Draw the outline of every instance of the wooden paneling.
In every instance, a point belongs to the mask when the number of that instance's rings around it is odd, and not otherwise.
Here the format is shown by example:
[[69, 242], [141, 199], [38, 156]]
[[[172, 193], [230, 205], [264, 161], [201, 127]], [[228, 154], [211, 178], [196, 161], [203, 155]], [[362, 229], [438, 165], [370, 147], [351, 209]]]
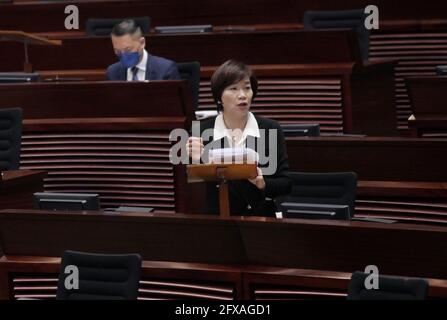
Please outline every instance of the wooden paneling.
[[443, 65], [447, 64], [447, 27], [442, 27], [437, 30], [429, 31], [423, 31], [401, 30], [398, 32], [383, 32], [371, 35], [370, 50], [370, 59], [374, 61], [376, 59], [389, 58], [399, 60], [398, 64], [395, 69], [395, 90], [397, 114], [399, 129], [408, 129], [408, 119], [411, 114], [411, 107], [407, 89], [405, 82], [405, 77], [422, 76], [431, 76], [436, 74], [435, 67], [439, 65]]
[[377, 198], [369, 197], [365, 199], [360, 197], [356, 200], [355, 217], [361, 217], [381, 218], [388, 219], [393, 219], [404, 222], [443, 224], [447, 224], [447, 199], [413, 199], [393, 197], [390, 194], [390, 198]]
[[61, 132], [55, 133], [49, 132], [25, 133], [22, 139], [21, 160], [21, 168], [26, 169], [44, 170], [48, 171], [48, 176], [44, 182], [44, 190], [48, 192], [99, 193], [102, 207], [134, 206], [152, 207], [158, 210], [175, 211], [174, 184], [174, 169], [169, 160], [169, 150], [171, 146], [169, 139], [169, 131], [153, 132], [109, 132]]
[[45, 275], [35, 274], [29, 275], [19, 274], [12, 277], [12, 293], [13, 299], [55, 299], [56, 295], [58, 278], [58, 274], [49, 274]]
[[[323, 133], [360, 133], [381, 136], [385, 135], [390, 136], [397, 134], [395, 116], [392, 86], [392, 70], [395, 64], [388, 62], [375, 62], [356, 67], [351, 64], [265, 65], [253, 65], [252, 68], [259, 80], [258, 94], [252, 106], [254, 112], [266, 117], [274, 119], [282, 123], [319, 123]], [[202, 80], [200, 85], [199, 108], [203, 110], [215, 110], [210, 85], [210, 78], [215, 68], [205, 67], [202, 71]]]
[[[353, 70], [352, 64], [316, 64], [282, 65], [251, 65], [259, 81], [258, 95], [252, 106], [252, 111], [266, 117], [272, 118], [284, 123], [320, 123], [322, 133], [361, 133], [373, 135], [396, 135], [396, 118], [394, 106], [393, 75], [393, 64], [378, 64]], [[205, 67], [201, 71], [202, 82], [200, 82], [199, 105], [199, 110], [215, 110], [210, 85], [210, 78], [216, 67]], [[45, 79], [58, 77], [80, 77], [85, 79], [104, 80], [105, 72], [100, 70], [84, 73], [80, 71], [45, 71], [41, 73]]]
[[[263, 76], [259, 78], [258, 94], [252, 106], [251, 111], [261, 116], [277, 120], [282, 123], [319, 123], [322, 132], [330, 132], [343, 133], [343, 108], [342, 85], [341, 77], [329, 77], [325, 78], [305, 77], [276, 78]], [[200, 91], [199, 110], [215, 110], [215, 105], [212, 96], [209, 79], [204, 79], [200, 85]]]
[[[431, 137], [447, 137], [447, 112], [446, 103], [447, 77], [443, 76], [437, 76], [433, 77], [426, 76], [422, 77], [413, 77], [407, 78], [405, 82], [409, 92], [409, 96], [413, 113], [413, 117], [408, 122], [414, 136]], [[426, 98], [430, 96], [430, 100]]]
[[[242, 297], [241, 278], [241, 269], [228, 266], [166, 262], [144, 261], [142, 266], [138, 300], [201, 299], [226, 300], [240, 299]], [[8, 264], [13, 271], [9, 273], [10, 281], [10, 299], [55, 299], [58, 281], [58, 275], [60, 260], [56, 258], [36, 257], [29, 258], [25, 257], [4, 257], [2, 261]], [[5, 265], [0, 262], [1, 268]], [[39, 264], [37, 268], [35, 262]]]
[[[352, 30], [328, 30], [298, 31], [276, 31], [171, 35], [155, 35], [147, 37], [151, 53], [172, 59], [178, 62], [196, 60], [202, 64], [201, 108], [206, 108], [212, 103], [208, 85], [212, 70], [229, 58], [237, 59], [253, 66], [261, 81], [260, 93], [253, 110], [265, 116], [284, 122], [300, 123], [305, 122], [316, 122], [321, 124], [323, 132], [350, 133], [359, 133], [377, 135], [396, 135], [396, 126], [392, 87], [392, 78], [394, 63], [389, 61], [377, 61], [373, 63], [365, 63], [361, 61], [358, 45]], [[36, 70], [44, 71], [44, 78], [74, 76], [88, 79], [105, 74], [90, 71], [105, 68], [116, 60], [111, 49], [110, 38], [76, 38], [64, 40], [64, 44], [61, 48], [41, 47], [30, 48], [30, 55]], [[19, 47], [4, 45], [6, 61], [0, 61], [0, 69], [9, 70], [20, 70], [23, 58], [13, 52], [18, 52]], [[46, 59], [49, 55], [55, 59]], [[85, 76], [80, 70], [86, 70]]]
[[225, 218], [210, 216], [201, 216], [123, 213], [119, 215], [107, 213], [89, 212], [70, 212], [66, 213], [28, 210], [2, 210], [0, 214], [0, 234], [5, 254], [0, 260], [0, 297], [4, 299], [30, 296], [51, 298], [55, 291], [55, 281], [62, 252], [68, 249], [102, 253], [135, 252], [140, 253], [144, 261], [140, 294], [140, 299], [191, 298], [220, 299], [265, 298], [344, 298], [350, 273], [371, 264], [377, 265], [382, 274], [422, 277], [429, 278], [431, 296], [446, 296], [446, 278], [447, 252], [444, 247], [447, 235], [447, 228], [423, 225], [387, 224], [342, 221], [284, 220], [250, 217], [237, 217]]
[[353, 137], [320, 137], [318, 138], [291, 138], [287, 139], [289, 162], [291, 170], [303, 172], [332, 172], [355, 171], [358, 176], [358, 187], [355, 217], [372, 217], [393, 219], [404, 222], [441, 224], [445, 225], [447, 221], [447, 199], [446, 184], [447, 178], [444, 168], [447, 158], [447, 139], [433, 139]]
[[[160, 34], [150, 35], [146, 37], [148, 49], [152, 54], [164, 57], [178, 62], [193, 61], [199, 61], [202, 66], [217, 66], [231, 58], [243, 61], [248, 64], [290, 64], [325, 63], [362, 63], [358, 44], [355, 40], [355, 33], [350, 30], [283, 30], [275, 31], [224, 33], [219, 32], [199, 34], [180, 34], [168, 35]], [[63, 40], [63, 45], [55, 47], [49, 46], [29, 46], [29, 58], [35, 70], [87, 70], [100, 68], [104, 69], [109, 65], [118, 61], [114, 53], [110, 37], [98, 37], [92, 38], [79, 37]], [[18, 71], [23, 70], [23, 48], [22, 44], [5, 41], [0, 43], [3, 58], [0, 62], [0, 71]]]
[[419, 182], [397, 181], [358, 181], [357, 197], [355, 211], [355, 217], [367, 217], [393, 219], [403, 222], [434, 224], [446, 225], [447, 221], [447, 183], [443, 182]]
[[313, 300], [324, 299], [322, 300], [333, 299], [342, 300], [346, 299], [347, 294], [343, 291], [331, 290], [331, 288], [321, 288], [323, 289], [308, 287], [304, 287], [296, 286], [292, 287], [273, 285], [254, 285], [250, 288], [253, 292], [250, 299], [257, 300], [273, 300], [277, 299], [284, 300]]
[[[0, 229], [5, 255], [16, 255], [60, 257], [64, 250], [68, 249], [91, 252], [117, 253], [122, 252], [135, 252], [140, 254], [144, 260], [155, 261], [226, 264], [235, 265], [259, 265], [292, 268], [317, 269], [350, 272], [361, 269], [370, 264], [378, 265], [383, 273], [401, 275], [446, 278], [447, 253], [443, 245], [447, 236], [447, 228], [438, 226], [367, 223], [363, 222], [327, 221], [258, 218], [254, 217], [233, 217], [226, 219], [214, 216], [151, 214], [130, 214], [73, 212], [67, 213], [27, 211], [23, 210], [3, 210], [0, 215]], [[436, 261], [429, 265], [425, 261]], [[79, 238], [79, 230], [83, 231]]]
[[166, 117], [186, 117], [190, 122], [193, 116], [191, 92], [184, 81], [165, 81], [135, 82], [104, 81], [91, 83], [87, 82], [52, 83], [8, 84], [0, 85], [0, 108], [11, 107], [22, 107], [24, 119], [36, 119], [99, 118]]
[[[0, 208], [34, 208], [34, 200], [33, 196], [35, 192], [43, 192], [43, 179], [47, 176], [46, 172], [41, 171], [19, 170], [10, 170], [1, 173], [0, 186]], [[0, 252], [1, 254], [1, 247]]]
[[[93, 18], [134, 17], [148, 14], [152, 19], [152, 26], [167, 25], [211, 24], [224, 26], [254, 24], [296, 23], [302, 22], [303, 13], [307, 10], [341, 10], [363, 8], [372, 3], [365, 0], [345, 0], [336, 2], [328, 0], [311, 1], [313, 0], [299, 1], [284, 0], [276, 1], [272, 0], [216, 1], [197, 0], [193, 2], [186, 2], [178, 0], [165, 1], [161, 0], [143, 1], [139, 0], [129, 1], [90, 1], [71, 1], [70, 4], [76, 4], [80, 11], [80, 28], [84, 31], [86, 19]], [[0, 25], [0, 29], [16, 29], [18, 25], [25, 31], [56, 31], [65, 30], [64, 23], [66, 16], [64, 9], [67, 4], [54, 2], [48, 3], [37, 3], [33, 1], [28, 3], [20, 3], [13, 5], [4, 4], [0, 9], [0, 14], [3, 18]], [[397, 6], [385, 0], [378, 0], [373, 3], [380, 8], [381, 27], [394, 20], [409, 20], [428, 19], [435, 20], [446, 19], [444, 14], [446, 7], [444, 1], [430, 1], [430, 5], [417, 2], [408, 3], [404, 6]]]
[[359, 180], [404, 181], [421, 181], [442, 182], [447, 181], [447, 172], [444, 168], [447, 161], [447, 139], [431, 139], [425, 138], [421, 139], [390, 137], [322, 137], [307, 138], [287, 138], [287, 144], [290, 168], [295, 171], [321, 172], [342, 171], [353, 171], [357, 173]]
[[[176, 170], [169, 158], [169, 151], [172, 143], [169, 139], [170, 132], [175, 129], [187, 128], [191, 122], [192, 113], [191, 94], [184, 83], [177, 81], [153, 81], [149, 83], [121, 83], [111, 82], [81, 83], [14, 85], [0, 86], [0, 106], [22, 106], [24, 117], [21, 156], [21, 168], [48, 171], [48, 176], [44, 181], [44, 191], [53, 192], [78, 192], [99, 193], [102, 207], [134, 206], [149, 207], [173, 213], [184, 209], [182, 193], [175, 194], [175, 185], [182, 182], [185, 178], [181, 171]], [[129, 97], [135, 98], [135, 102], [129, 103]]]
[[[208, 281], [202, 280], [197, 276], [198, 279], [176, 279], [171, 280], [167, 278], [142, 277], [140, 281], [138, 300], [160, 300], [183, 299], [201, 299], [224, 300], [233, 300], [236, 294], [234, 283], [228, 283], [216, 281]], [[55, 299], [57, 288], [57, 274], [43, 275], [36, 274], [30, 275], [16, 274], [12, 279], [12, 294], [14, 299]]]
[[[346, 300], [351, 273], [333, 272], [320, 270], [302, 269], [289, 269], [287, 270], [275, 268], [254, 267], [244, 270], [243, 280], [244, 282], [244, 296], [251, 300], [278, 299], [307, 299], [316, 300], [320, 299], [327, 300]], [[446, 282], [442, 280], [432, 279], [426, 279], [429, 284], [428, 297], [431, 299], [443, 298], [447, 297]]]
[[178, 281], [172, 282], [149, 279], [140, 281], [140, 294], [139, 299], [144, 300], [180, 299], [203, 299], [226, 300], [234, 300], [234, 290], [231, 286], [225, 285], [213, 284], [197, 281]]
[[[290, 269], [253, 266], [236, 268], [217, 266], [209, 264], [170, 263], [143, 261], [142, 276], [140, 283], [140, 294], [138, 300], [186, 299], [238, 300], [242, 299], [257, 300], [288, 299], [309, 300], [328, 299], [344, 300], [347, 295], [347, 290], [351, 274], [347, 273], [305, 269]], [[11, 283], [10, 299], [17, 299], [21, 298], [54, 299], [56, 295], [57, 281], [58, 274], [54, 271], [59, 269], [59, 259], [40, 257], [33, 257], [24, 261], [23, 257], [10, 257], [2, 257], [0, 265], [6, 271]], [[438, 299], [447, 297], [447, 281], [438, 279], [427, 279], [429, 283], [428, 299]]]

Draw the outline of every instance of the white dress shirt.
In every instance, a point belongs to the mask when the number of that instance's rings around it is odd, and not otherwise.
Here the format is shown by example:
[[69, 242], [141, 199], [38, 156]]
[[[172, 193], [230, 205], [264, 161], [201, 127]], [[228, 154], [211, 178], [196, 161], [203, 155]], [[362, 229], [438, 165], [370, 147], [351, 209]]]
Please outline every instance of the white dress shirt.
[[[143, 57], [139, 63], [136, 66], [138, 69], [137, 75], [138, 81], [145, 81], [146, 74], [146, 70], [148, 58], [148, 54], [146, 50], [144, 48], [143, 50]], [[127, 71], [127, 81], [132, 81], [133, 77], [132, 68], [128, 68]]]
[[255, 137], [260, 138], [260, 133], [258, 124], [254, 116], [251, 112], [248, 112], [248, 120], [243, 132], [239, 141], [233, 141], [232, 135], [230, 134], [231, 130], [226, 127], [223, 117], [223, 113], [221, 113], [216, 117], [213, 134], [213, 140], [219, 140], [223, 138], [223, 137], [227, 137], [229, 142], [229, 146], [232, 148], [244, 148], [246, 139], [248, 135]]

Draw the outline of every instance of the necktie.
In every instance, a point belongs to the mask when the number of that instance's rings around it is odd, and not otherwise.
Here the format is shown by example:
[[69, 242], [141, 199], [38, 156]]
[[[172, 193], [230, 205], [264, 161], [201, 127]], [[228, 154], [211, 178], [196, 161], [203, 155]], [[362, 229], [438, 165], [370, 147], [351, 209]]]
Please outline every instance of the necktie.
[[134, 67], [131, 69], [132, 73], [132, 81], [139, 81], [137, 74], [138, 74], [138, 69], [139, 71], [138, 67], [134, 66], [136, 67]]

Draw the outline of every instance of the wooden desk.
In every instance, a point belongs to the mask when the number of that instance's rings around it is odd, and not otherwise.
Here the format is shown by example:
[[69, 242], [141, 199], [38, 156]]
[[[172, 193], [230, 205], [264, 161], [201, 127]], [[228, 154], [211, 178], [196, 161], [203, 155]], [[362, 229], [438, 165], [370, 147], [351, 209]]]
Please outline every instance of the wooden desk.
[[[443, 139], [347, 136], [323, 136], [319, 137], [286, 138], [290, 170], [301, 172], [334, 172], [353, 171], [357, 173], [358, 183], [355, 217], [385, 218], [405, 222], [443, 225], [447, 225], [447, 176], [445, 168], [447, 161], [447, 140]], [[201, 203], [201, 195], [205, 192], [204, 187], [197, 184], [194, 188], [188, 187], [190, 198], [197, 199], [191, 203]]]
[[[336, 272], [320, 270], [272, 268], [260, 267], [252, 267], [244, 270], [243, 278], [244, 297], [251, 300], [280, 299], [292, 300], [295, 299], [299, 300], [306, 299], [344, 300], [346, 299], [351, 273]], [[436, 279], [425, 279], [429, 282], [428, 298], [443, 298], [447, 297], [447, 281]]]
[[[189, 126], [186, 114], [190, 109], [184, 102], [182, 95], [190, 93], [185, 87], [178, 88], [175, 82], [154, 82], [148, 83], [117, 83], [113, 82], [5, 85], [0, 86], [0, 105], [22, 105], [24, 112], [24, 129], [21, 164], [23, 168], [49, 171], [44, 190], [67, 192], [73, 191], [99, 193], [103, 204], [108, 206], [131, 205], [154, 207], [158, 210], [194, 213], [202, 200], [199, 192], [197, 201], [190, 201], [192, 192], [195, 186], [187, 185], [184, 168], [173, 166], [168, 160], [171, 143], [168, 138], [170, 130]], [[446, 182], [447, 178], [444, 168], [447, 161], [447, 139], [411, 139], [407, 138], [323, 136], [318, 138], [296, 138], [287, 140], [289, 159], [291, 170], [320, 172], [335, 171], [356, 171], [360, 180], [373, 181]], [[135, 101], [127, 107], [128, 97], [134, 97]]]
[[[209, 264], [150, 261], [143, 261], [142, 265], [139, 295], [138, 300], [175, 299], [251, 300], [272, 299], [309, 299], [342, 300], [346, 299], [351, 273], [321, 270], [257, 266], [236, 266]], [[0, 260], [0, 280], [10, 280], [4, 288], [8, 288], [8, 298], [12, 300], [22, 298], [55, 299], [60, 267], [60, 258], [51, 257], [9, 256], [2, 256]], [[447, 298], [447, 280], [426, 278], [429, 284], [428, 297], [434, 299]]]
[[[169, 35], [152, 35], [147, 37], [151, 53], [172, 59], [177, 62], [197, 60], [202, 64], [202, 74], [199, 105], [202, 110], [215, 109], [209, 85], [210, 77], [215, 68], [230, 57], [237, 59], [254, 66], [254, 70], [259, 78], [259, 94], [253, 105], [253, 111], [263, 116], [275, 119], [281, 122], [303, 123], [308, 122], [321, 123], [321, 132], [354, 133], [388, 136], [397, 135], [396, 112], [394, 105], [393, 78], [395, 62], [383, 59], [373, 62], [363, 62], [355, 35], [351, 30], [338, 30], [298, 31], [282, 31]], [[104, 80], [105, 68], [116, 61], [109, 37], [93, 38], [82, 37], [64, 40], [64, 45], [58, 49], [50, 48], [32, 48], [35, 68], [46, 78], [75, 77]], [[19, 49], [13, 43], [3, 46], [6, 59], [0, 62], [0, 70], [16, 70], [20, 64], [20, 57], [13, 53]], [[49, 55], [55, 59], [46, 59]]]
[[[291, 2], [287, 0], [261, 0], [235, 12], [234, 7], [240, 5], [237, 0], [224, 1], [218, 4], [200, 0], [187, 4], [179, 0], [170, 0], [162, 6], [148, 1], [113, 1], [113, 4], [93, 0], [76, 4], [83, 13], [80, 17], [80, 30], [74, 33], [75, 37], [83, 34], [86, 20], [91, 17], [111, 17], [138, 16], [143, 12], [151, 12], [152, 26], [199, 24], [212, 24], [216, 30], [227, 30], [232, 33], [238, 30], [294, 29], [301, 28], [303, 13], [307, 10], [343, 10], [353, 7], [352, 1], [346, 0], [336, 2], [327, 0]], [[404, 8], [398, 7], [384, 0], [374, 2], [380, 9], [380, 29], [372, 31], [370, 39], [370, 60], [391, 59], [399, 60], [395, 75], [395, 97], [398, 126], [402, 133], [408, 133], [408, 118], [411, 114], [404, 77], [430, 74], [435, 75], [435, 65], [447, 64], [443, 49], [447, 44], [445, 33], [447, 22], [443, 13], [447, 10], [445, 2], [438, 1], [422, 8], [416, 4], [407, 4]], [[73, 32], [64, 30], [63, 23], [66, 17], [64, 13], [65, 3], [47, 3], [29, 4], [3, 5], [0, 9], [0, 15], [4, 18], [0, 22], [0, 29], [22, 29], [29, 32], [61, 32], [66, 35]], [[79, 75], [79, 70], [71, 70], [70, 76]], [[55, 70], [59, 76], [63, 76], [64, 70]], [[90, 80], [93, 75], [87, 71]], [[370, 3], [364, 2], [361, 6], [365, 6]], [[60, 39], [60, 33], [54, 36]], [[80, 59], [86, 54], [79, 54]], [[186, 48], [191, 49], [190, 45], [180, 49]], [[100, 73], [104, 74], [104, 69]]]
[[[169, 151], [171, 144], [168, 138], [171, 130], [189, 125], [183, 113], [179, 94], [174, 84], [160, 83], [122, 84], [105, 82], [96, 84], [42, 84], [15, 86], [3, 85], [0, 89], [7, 88], [0, 96], [11, 105], [24, 105], [24, 120], [21, 168], [49, 171], [45, 184], [46, 191], [99, 193], [104, 206], [124, 205], [153, 207], [157, 210], [196, 213], [203, 202], [200, 185], [187, 185], [184, 167], [172, 165], [169, 161]], [[291, 170], [317, 172], [344, 171], [356, 171], [360, 181], [384, 181], [414, 183], [428, 182], [441, 184], [447, 181], [447, 176], [444, 169], [447, 162], [447, 139], [422, 139], [371, 137], [322, 137], [286, 139]], [[413, 211], [410, 216], [419, 219], [425, 215], [420, 212], [416, 214], [409, 204], [420, 203], [431, 219], [447, 221], [443, 214], [435, 218], [433, 209], [444, 214], [446, 198], [442, 189], [435, 187], [429, 193], [418, 187], [406, 186], [407, 193], [377, 184], [360, 195], [359, 200], [376, 201], [393, 200], [396, 204], [387, 205], [383, 213], [391, 212], [390, 208], [401, 208], [403, 212]], [[151, 108], [148, 101], [166, 96], [156, 91], [167, 93], [163, 107]], [[125, 111], [121, 106], [127, 103], [127, 96], [139, 97], [138, 101]], [[161, 86], [166, 86], [174, 90], [171, 94], [167, 88], [157, 90]], [[158, 112], [164, 112], [166, 117], [156, 117]], [[388, 190], [378, 195], [375, 190]], [[404, 208], [398, 204], [403, 202], [407, 203]], [[177, 116], [172, 110], [178, 108]], [[125, 112], [131, 117], [123, 118]], [[108, 89], [112, 98], [108, 98]], [[69, 107], [60, 108], [64, 104]], [[369, 213], [362, 209], [363, 214]], [[388, 192], [389, 197], [383, 195]]]
[[447, 225], [447, 182], [395, 181], [358, 181], [358, 185], [355, 212], [355, 217], [367, 217], [391, 219], [402, 222], [421, 223], [428, 224]]
[[169, 139], [170, 132], [175, 129], [185, 129], [190, 126], [192, 117], [192, 103], [191, 92], [183, 81], [152, 81], [148, 83], [118, 83], [114, 82], [90, 83], [38, 84], [10, 86], [2, 85], [0, 90], [7, 95], [0, 95], [1, 105], [17, 105], [23, 108], [23, 129], [21, 155], [21, 168], [48, 171], [48, 176], [45, 180], [45, 191], [98, 193], [101, 197], [101, 204], [106, 207], [117, 207], [121, 205], [152, 207], [159, 210], [176, 211], [186, 210], [183, 205], [188, 202], [184, 191], [175, 192], [175, 186], [186, 180], [186, 174], [182, 174], [169, 160], [169, 151], [172, 143]]
[[414, 119], [408, 121], [408, 123], [413, 132], [413, 136], [417, 137], [426, 136], [432, 137], [434, 136], [447, 137], [447, 110], [446, 106], [447, 102], [446, 96], [447, 88], [447, 76], [442, 76], [430, 77], [411, 77], [406, 79], [406, 83], [408, 88]]
[[444, 168], [447, 161], [447, 139], [425, 139], [390, 137], [320, 136], [322, 137], [298, 138], [287, 138], [287, 147], [291, 170], [315, 172], [348, 171], [355, 171], [360, 180], [405, 181], [447, 181], [447, 172]]
[[[196, 34], [155, 34], [147, 35], [148, 49], [152, 54], [171, 59], [177, 62], [192, 61], [199, 61], [202, 66], [217, 66], [230, 58], [241, 60], [248, 64], [293, 64], [328, 63], [357, 63], [361, 66], [361, 56], [354, 31], [346, 30], [289, 30], [228, 33], [216, 32]], [[53, 70], [104, 69], [109, 65], [118, 61], [114, 53], [110, 37], [84, 37], [64, 39], [62, 46], [53, 47], [41, 46], [32, 47], [29, 52], [33, 57], [35, 70]], [[4, 56], [0, 64], [0, 71], [15, 71], [21, 69], [21, 56], [17, 54], [21, 48], [19, 44], [4, 41], [0, 46]]]
[[2, 178], [0, 181], [0, 209], [13, 208], [33, 208], [33, 194], [36, 192], [43, 192], [43, 180], [47, 175], [47, 173], [43, 171], [23, 170], [14, 170], [12, 171], [4, 171]]
[[195, 117], [192, 105], [191, 91], [184, 81], [163, 81], [137, 82], [104, 81], [101, 82], [37, 83], [23, 84], [5, 84], [0, 87], [1, 96], [0, 101], [0, 106], [20, 106], [23, 111], [24, 120], [37, 119], [100, 118], [153, 117], [184, 117], [189, 122]]
[[[252, 111], [262, 116], [274, 119], [280, 122], [311, 123], [319, 123], [321, 132], [326, 133], [359, 133], [391, 136], [396, 135], [396, 111], [394, 107], [393, 76], [394, 63], [381, 60], [356, 67], [351, 63], [288, 64], [284, 65], [276, 64], [250, 65], [258, 79], [258, 95], [252, 105]], [[44, 70], [38, 71], [44, 79], [80, 78], [86, 80], [105, 80], [105, 69], [93, 69], [91, 70]], [[210, 79], [217, 66], [202, 66], [199, 99], [199, 110], [214, 110], [215, 108], [210, 87]]]
[[[292, 220], [288, 219], [281, 220], [257, 217], [237, 217], [225, 218], [214, 216], [151, 213], [147, 214], [128, 213], [62, 212], [27, 210], [2, 210], [0, 214], [0, 231], [5, 255], [27, 256], [45, 256], [60, 257], [65, 249], [104, 252], [139, 252], [144, 260], [239, 265], [260, 265], [281, 267], [319, 269], [338, 271], [351, 271], [374, 263], [383, 269], [384, 273], [442, 278], [447, 279], [447, 251], [443, 249], [447, 234], [447, 228], [433, 226], [335, 221]], [[28, 232], [18, 232], [19, 228]], [[81, 237], [78, 230], [83, 230]]]
[[447, 139], [366, 137], [321, 137], [312, 138], [287, 138], [287, 144], [290, 168], [295, 171], [318, 172], [355, 171], [358, 176], [358, 189], [355, 215], [373, 217], [395, 219], [400, 221], [447, 224], [447, 199], [446, 190], [447, 175], [444, 168], [447, 161]]
[[23, 71], [29, 73], [33, 72], [33, 67], [29, 60], [28, 49], [28, 45], [37, 45], [56, 46], [60, 46], [63, 42], [59, 40], [50, 40], [43, 37], [31, 34], [21, 31], [4, 30], [0, 30], [0, 42], [3, 41], [13, 42], [20, 43], [23, 45], [24, 50]]
[[413, 119], [408, 121], [409, 126], [414, 137], [445, 138], [447, 137], [447, 115], [437, 114], [431, 115], [420, 115]]
[[[204, 0], [197, 0], [192, 3], [186, 3], [180, 0], [169, 0], [160, 5], [160, 3], [148, 1], [116, 0], [102, 1], [89, 0], [73, 2], [81, 11], [79, 27], [84, 31], [86, 20], [90, 18], [107, 17], [135, 17], [147, 13], [152, 19], [151, 24], [154, 26], [175, 25], [208, 24], [225, 26], [255, 24], [302, 23], [303, 13], [307, 10], [344, 10], [356, 7], [366, 7], [369, 3], [364, 1], [354, 3], [349, 0], [341, 0], [336, 2], [328, 0], [307, 0], [296, 2], [284, 0], [260, 0], [255, 3], [249, 1], [242, 8], [240, 1], [230, 0], [214, 3]], [[3, 18], [0, 24], [0, 28], [9, 29], [14, 29], [20, 26], [23, 30], [31, 32], [64, 31], [64, 19], [68, 16], [64, 13], [65, 3], [50, 2], [34, 4], [32, 0], [26, 3], [4, 4], [0, 8], [0, 14]], [[438, 20], [445, 19], [445, 4], [441, 2], [434, 2], [422, 9], [416, 4], [410, 3], [404, 7], [397, 7], [385, 0], [377, 0], [374, 4], [380, 8], [380, 27], [401, 20], [417, 21], [422, 20]]]
[[[200, 216], [124, 213], [120, 215], [88, 212], [71, 212], [67, 213], [27, 210], [2, 210], [0, 214], [0, 233], [5, 256], [0, 260], [0, 299], [10, 298], [15, 287], [28, 284], [35, 287], [29, 280], [34, 275], [41, 280], [57, 273], [58, 259], [65, 249], [110, 253], [136, 252], [141, 254], [147, 268], [143, 273], [142, 281], [146, 288], [157, 276], [164, 284], [175, 283], [176, 291], [180, 288], [179, 279], [204, 286], [208, 283], [208, 288], [221, 288], [219, 295], [229, 298], [239, 296], [234, 293], [237, 273], [276, 273], [300, 273], [294, 269], [308, 270], [308, 275], [314, 270], [324, 270], [319, 274], [323, 278], [325, 270], [332, 272], [331, 278], [340, 272], [347, 274], [371, 264], [377, 265], [381, 274], [388, 274], [425, 277], [445, 281], [447, 277], [447, 252], [444, 245], [447, 240], [447, 228], [416, 225], [366, 223], [362, 222], [289, 220], [247, 217], [224, 218], [212, 216]], [[205, 270], [204, 276], [198, 278], [199, 270]], [[28, 278], [21, 283], [12, 279]], [[223, 273], [227, 276], [219, 278]]]

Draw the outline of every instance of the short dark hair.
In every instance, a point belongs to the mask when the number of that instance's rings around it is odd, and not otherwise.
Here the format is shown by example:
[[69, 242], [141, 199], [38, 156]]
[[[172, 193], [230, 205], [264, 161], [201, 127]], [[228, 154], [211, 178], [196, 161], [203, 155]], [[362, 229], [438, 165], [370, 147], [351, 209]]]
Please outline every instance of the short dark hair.
[[134, 20], [130, 19], [127, 19], [116, 24], [113, 28], [111, 34], [115, 36], [119, 36], [130, 35], [132, 36], [139, 33], [140, 35], [142, 34], [142, 30], [141, 29]]
[[243, 63], [232, 59], [225, 62], [216, 69], [211, 78], [211, 87], [214, 101], [217, 105], [218, 112], [223, 109], [221, 102], [221, 97], [224, 90], [229, 86], [242, 80], [247, 77], [249, 78], [251, 86], [253, 92], [253, 96], [252, 101], [256, 96], [257, 92], [258, 84], [257, 80], [250, 67]]

